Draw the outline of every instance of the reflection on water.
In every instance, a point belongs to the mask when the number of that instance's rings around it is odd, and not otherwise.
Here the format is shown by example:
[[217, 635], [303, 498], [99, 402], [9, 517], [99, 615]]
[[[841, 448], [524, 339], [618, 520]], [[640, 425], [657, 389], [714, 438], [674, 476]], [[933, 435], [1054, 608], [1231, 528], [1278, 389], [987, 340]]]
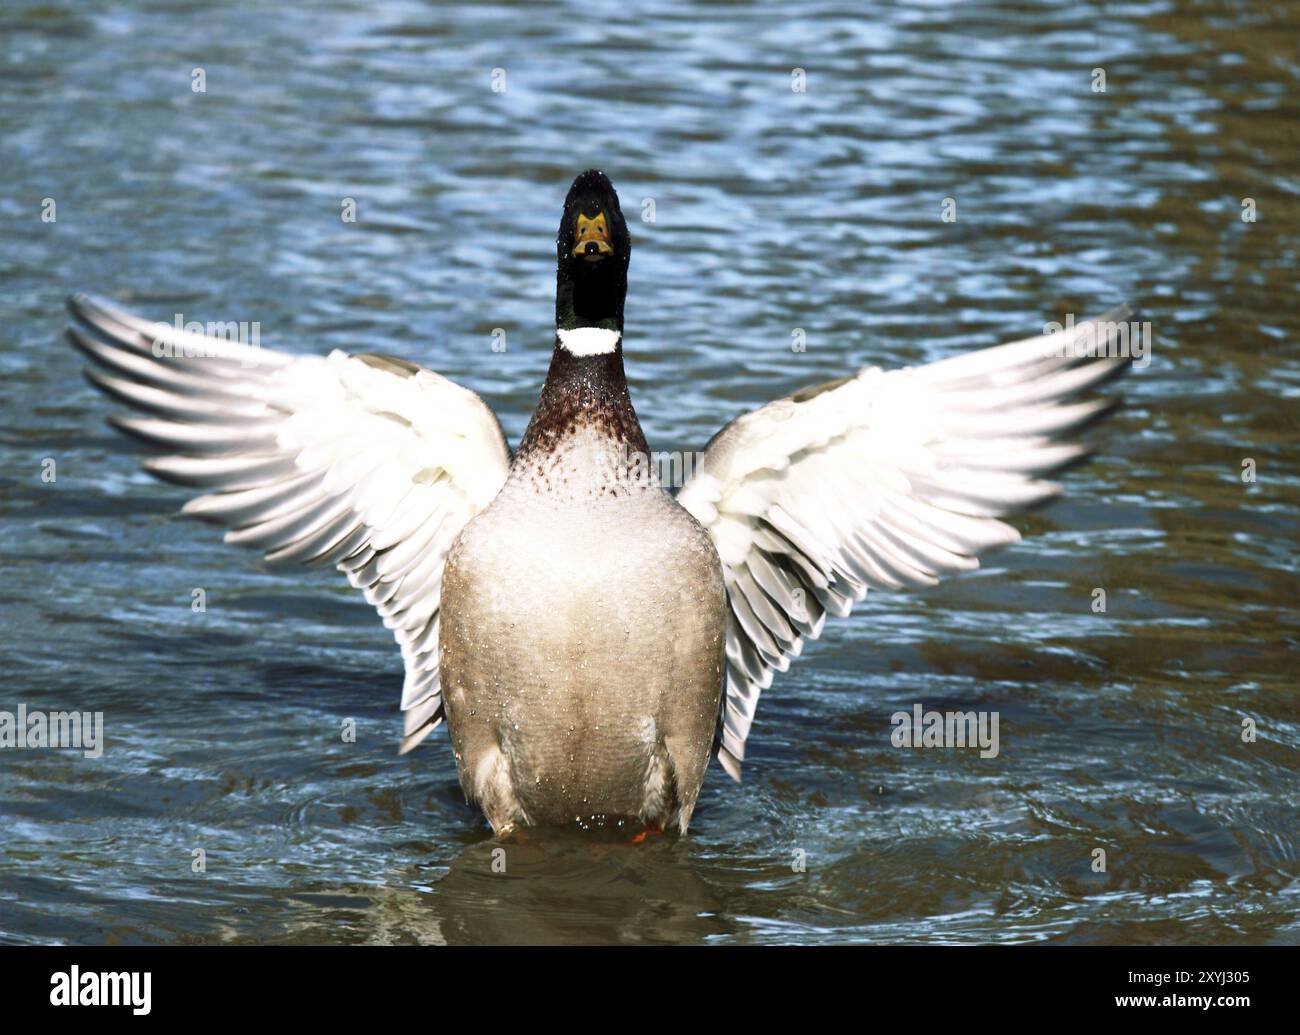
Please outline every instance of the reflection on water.
[[[1300, 942], [1296, 565], [1298, 533], [1296, 247], [1299, 214], [1297, 11], [1266, 14], [1245, 3], [813, 5], [753, 4], [661, 4], [635, 21], [625, 5], [365, 3], [129, 5], [52, 1], [0, 13], [0, 206], [5, 346], [0, 352], [0, 628], [7, 673], [0, 708], [103, 710], [108, 748], [100, 759], [37, 750], [0, 752], [0, 939], [11, 941], [647, 942], [752, 941]], [[627, 319], [632, 390], [654, 449], [698, 449], [722, 422], [754, 404], [867, 363], [912, 364], [989, 344], [1134, 298], [1156, 335], [1150, 366], [1127, 381], [1128, 406], [1098, 437], [1099, 459], [1069, 476], [1069, 499], [1019, 522], [1027, 540], [973, 575], [922, 593], [876, 596], [807, 653], [763, 700], [743, 787], [712, 771], [689, 839], [626, 840], [550, 833], [498, 844], [461, 798], [445, 737], [398, 759], [400, 659], [367, 606], [326, 575], [276, 576], [173, 515], [183, 496], [144, 477], [60, 339], [62, 295], [90, 288], [159, 318], [258, 320], [264, 343], [301, 350], [363, 349], [408, 355], [484, 393], [517, 441], [548, 362], [555, 215], [571, 175], [588, 164], [604, 166], [621, 189], [636, 241]], [[1000, 712], [1000, 756], [893, 749], [888, 716], [921, 701], [927, 708]], [[139, 61], [139, 40], [161, 41], [158, 59]], [[207, 590], [208, 613], [189, 611], [193, 588]], [[343, 198], [356, 199], [358, 222], [339, 219]], [[1093, 589], [1107, 589], [1107, 613], [1092, 613]], [[57, 482], [40, 481], [43, 459], [57, 460]]]

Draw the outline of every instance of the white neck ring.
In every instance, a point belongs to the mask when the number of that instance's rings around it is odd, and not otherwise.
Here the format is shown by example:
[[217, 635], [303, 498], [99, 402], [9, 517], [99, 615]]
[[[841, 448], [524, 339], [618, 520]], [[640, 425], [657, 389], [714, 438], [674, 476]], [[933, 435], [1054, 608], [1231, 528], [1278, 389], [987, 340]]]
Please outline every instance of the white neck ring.
[[560, 346], [576, 357], [584, 357], [614, 353], [622, 337], [619, 332], [602, 328], [581, 327], [569, 330], [557, 329], [557, 336]]

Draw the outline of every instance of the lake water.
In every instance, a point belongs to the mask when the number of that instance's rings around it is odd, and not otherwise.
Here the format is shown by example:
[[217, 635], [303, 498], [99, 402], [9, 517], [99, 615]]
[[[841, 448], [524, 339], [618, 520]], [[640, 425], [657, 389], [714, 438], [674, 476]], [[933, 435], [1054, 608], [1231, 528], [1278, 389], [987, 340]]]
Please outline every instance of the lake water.
[[[0, 12], [0, 411], [0, 709], [103, 711], [105, 751], [0, 750], [0, 942], [1300, 942], [1300, 703], [1297, 698], [1300, 366], [1295, 276], [1300, 215], [1300, 8], [1243, 3], [753, 4], [528, 4], [15, 1]], [[186, 494], [147, 479], [62, 337], [64, 295], [90, 289], [156, 319], [257, 320], [263, 344], [294, 351], [387, 351], [421, 362], [483, 393], [516, 443], [538, 394], [551, 344], [555, 228], [569, 179], [589, 164], [605, 168], [620, 190], [635, 240], [627, 323], [629, 381], [653, 449], [698, 449], [724, 421], [769, 399], [869, 364], [912, 365], [1026, 335], [1127, 299], [1139, 303], [1155, 337], [1149, 365], [1123, 383], [1128, 406], [1096, 433], [1097, 460], [1067, 475], [1067, 499], [1017, 522], [1026, 539], [973, 574], [918, 593], [877, 594], [833, 628], [763, 698], [740, 788], [712, 766], [689, 838], [621, 839], [552, 831], [501, 847], [461, 796], [445, 732], [398, 758], [400, 657], [369, 607], [329, 573], [275, 575], [204, 527], [174, 517]], [[1000, 713], [1000, 755], [892, 747], [890, 715], [914, 706]]]

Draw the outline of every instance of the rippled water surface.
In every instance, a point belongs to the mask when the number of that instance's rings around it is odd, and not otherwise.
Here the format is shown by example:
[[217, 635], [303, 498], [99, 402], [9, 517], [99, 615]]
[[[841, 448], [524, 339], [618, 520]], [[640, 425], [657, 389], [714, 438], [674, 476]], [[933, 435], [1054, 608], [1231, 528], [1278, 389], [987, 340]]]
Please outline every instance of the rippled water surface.
[[[1298, 8], [1247, 3], [799, 4], [556, 4], [14, 1], [0, 11], [0, 651], [0, 708], [102, 710], [108, 746], [98, 760], [56, 751], [0, 750], [0, 940], [44, 942], [705, 942], [1300, 942], [1300, 709], [1297, 705], [1298, 402], [1296, 251], [1300, 206]], [[615, 178], [636, 237], [627, 329], [631, 389], [653, 448], [699, 448], [724, 421], [756, 404], [869, 363], [914, 364], [1041, 331], [1044, 322], [1136, 300], [1156, 337], [1150, 364], [1126, 381], [1127, 408], [1097, 433], [1098, 459], [1069, 475], [1065, 501], [1017, 521], [1026, 538], [971, 575], [923, 592], [870, 595], [765, 694], [740, 788], [712, 767], [689, 839], [624, 840], [551, 832], [506, 846], [506, 874], [494, 873], [490, 832], [461, 797], [446, 736], [398, 758], [400, 657], [370, 609], [328, 573], [277, 575], [175, 514], [185, 495], [147, 479], [61, 338], [63, 295], [92, 289], [153, 317], [260, 321], [263, 343], [296, 351], [392, 351], [481, 391], [517, 442], [550, 358], [555, 224], [569, 179], [590, 164]], [[892, 748], [889, 715], [914, 704], [1000, 712], [1001, 755]], [[358, 222], [339, 220], [342, 198], [356, 199]], [[191, 613], [193, 588], [206, 589], [208, 612]]]

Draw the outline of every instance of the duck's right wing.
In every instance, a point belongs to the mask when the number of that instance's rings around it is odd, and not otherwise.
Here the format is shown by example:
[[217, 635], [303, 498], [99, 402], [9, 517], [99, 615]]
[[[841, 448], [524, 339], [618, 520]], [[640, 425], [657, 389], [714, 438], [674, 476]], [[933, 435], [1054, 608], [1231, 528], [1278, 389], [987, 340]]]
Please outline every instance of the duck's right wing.
[[718, 730], [718, 759], [736, 780], [760, 694], [812, 638], [819, 637], [827, 613], [845, 617], [871, 586], [890, 589], [935, 583], [946, 574], [975, 569], [984, 550], [1019, 539], [1018, 532], [998, 519], [1050, 498], [1060, 489], [1044, 478], [1086, 454], [1075, 433], [1116, 405], [1114, 400], [1079, 398], [1128, 366], [1113, 348], [1121, 336], [1127, 349], [1131, 312], [1123, 307], [1059, 335], [1029, 339], [909, 369], [885, 372], [876, 367], [798, 393], [736, 418], [715, 436], [677, 501], [708, 529], [721, 558], [729, 601], [726, 690]]
[[143, 464], [156, 477], [205, 491], [184, 505], [183, 512], [227, 527], [226, 541], [262, 550], [268, 563], [334, 564], [377, 610], [398, 641], [405, 664], [403, 753], [422, 741], [441, 721], [438, 643], [441, 579], [446, 552], [461, 528], [496, 496], [506, 477], [510, 453], [497, 419], [477, 395], [430, 371], [395, 357], [334, 351], [327, 356], [294, 356], [149, 322], [84, 294], [69, 299], [71, 341], [99, 367], [85, 370], [92, 384], [145, 416], [112, 419], [113, 425], [168, 454]]

